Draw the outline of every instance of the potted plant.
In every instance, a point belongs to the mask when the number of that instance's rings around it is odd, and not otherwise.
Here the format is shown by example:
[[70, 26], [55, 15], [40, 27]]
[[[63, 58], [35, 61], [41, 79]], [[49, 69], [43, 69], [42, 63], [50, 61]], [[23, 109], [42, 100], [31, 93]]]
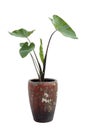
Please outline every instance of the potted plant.
[[48, 122], [52, 120], [53, 119], [56, 103], [57, 96], [58, 84], [57, 80], [48, 78], [45, 78], [46, 65], [48, 52], [49, 47], [50, 43], [51, 40], [53, 35], [58, 31], [64, 35], [64, 36], [69, 37], [75, 39], [77, 39], [76, 35], [73, 29], [60, 17], [54, 14], [52, 18], [48, 18], [50, 19], [52, 23], [55, 28], [55, 29], [51, 35], [48, 41], [47, 47], [46, 49], [45, 56], [43, 50], [43, 46], [42, 39], [40, 39], [39, 55], [42, 63], [42, 67], [41, 65], [38, 58], [36, 53], [35, 50], [35, 46], [34, 42], [30, 41], [30, 36], [34, 31], [35, 30], [30, 31], [26, 31], [28, 30], [22, 28], [14, 31], [10, 32], [11, 35], [18, 37], [26, 38], [27, 41], [23, 42], [25, 43], [20, 43], [20, 48], [19, 52], [22, 58], [26, 57], [29, 53], [30, 55], [32, 60], [37, 74], [38, 78], [29, 80], [28, 84], [28, 88], [30, 104], [34, 120], [38, 122]]

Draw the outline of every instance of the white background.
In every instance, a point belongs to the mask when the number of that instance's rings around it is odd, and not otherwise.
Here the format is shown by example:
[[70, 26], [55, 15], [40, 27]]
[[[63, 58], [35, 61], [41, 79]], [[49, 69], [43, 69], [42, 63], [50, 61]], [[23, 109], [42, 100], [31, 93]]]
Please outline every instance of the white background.
[[[86, 0], [38, 0], [0, 0], [0, 130], [30, 130], [28, 129], [42, 130], [46, 129], [53, 130], [53, 129], [58, 130], [87, 130], [87, 12], [87, 7]], [[58, 32], [54, 35], [52, 39], [48, 56], [47, 66], [46, 73], [46, 77], [54, 78], [58, 80], [59, 87], [58, 96], [58, 100], [54, 118], [53, 122], [42, 124], [40, 124], [33, 121], [31, 112], [29, 104], [27, 86], [29, 79], [36, 77], [36, 73], [31, 60], [30, 55], [24, 59], [21, 58], [19, 54], [19, 43], [25, 41], [25, 39], [17, 38], [10, 36], [8, 32], [22, 27], [29, 30], [36, 29], [35, 33], [31, 36], [31, 40], [35, 42], [36, 46], [36, 51], [38, 55], [39, 38], [43, 38], [43, 45], [45, 50], [50, 34], [55, 30], [51, 23], [48, 17], [52, 17], [53, 14], [56, 14], [62, 17], [75, 31], [79, 39], [77, 40], [70, 39], [63, 36]]]

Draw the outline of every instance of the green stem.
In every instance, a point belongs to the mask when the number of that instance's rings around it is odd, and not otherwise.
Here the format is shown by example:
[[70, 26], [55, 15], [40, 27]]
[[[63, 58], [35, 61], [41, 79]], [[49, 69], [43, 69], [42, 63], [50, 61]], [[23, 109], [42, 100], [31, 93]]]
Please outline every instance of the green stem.
[[[33, 50], [38, 65], [38, 69], [37, 69], [39, 71], [39, 78], [41, 82], [42, 69], [38, 59], [35, 50]], [[29, 40], [28, 36], [27, 39], [29, 41], [29, 43], [31, 43], [31, 41]], [[35, 68], [37, 68], [34, 64]], [[33, 56], [32, 56], [33, 57]], [[34, 59], [34, 58], [33, 59]]]
[[35, 51], [33, 51], [38, 64], [40, 76], [40, 81], [41, 81], [42, 69], [38, 59], [36, 54]]
[[30, 43], [31, 43], [30, 39], [27, 37], [26, 37], [29, 42]]
[[36, 65], [35, 61], [31, 53], [30, 54], [30, 55], [32, 59], [35, 69], [37, 73], [39, 80], [40, 78], [40, 76], [37, 68]]
[[51, 35], [48, 42], [46, 50], [45, 57], [43, 65], [43, 74], [41, 79], [44, 80], [46, 68], [46, 64], [48, 51], [51, 39], [52, 39], [52, 37], [56, 31], [56, 29]]

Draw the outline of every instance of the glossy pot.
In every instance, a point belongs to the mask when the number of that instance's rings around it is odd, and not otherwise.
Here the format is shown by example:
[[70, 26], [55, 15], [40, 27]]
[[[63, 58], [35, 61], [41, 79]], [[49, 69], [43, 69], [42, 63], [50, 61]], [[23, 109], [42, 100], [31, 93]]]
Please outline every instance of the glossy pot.
[[32, 112], [34, 120], [38, 122], [48, 122], [53, 120], [54, 113], [56, 104], [57, 97], [57, 93], [58, 85], [56, 80], [52, 79], [45, 79], [44, 82], [41, 82], [37, 79], [31, 79], [33, 80], [29, 80], [28, 85], [29, 99]]

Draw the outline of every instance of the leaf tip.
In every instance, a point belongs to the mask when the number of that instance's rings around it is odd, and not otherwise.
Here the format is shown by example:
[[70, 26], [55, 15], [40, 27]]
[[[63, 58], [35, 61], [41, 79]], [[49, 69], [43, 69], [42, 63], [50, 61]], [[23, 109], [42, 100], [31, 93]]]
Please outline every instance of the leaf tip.
[[53, 19], [49, 17], [49, 19], [52, 23]]
[[7, 32], [11, 35], [12, 35], [12, 32]]
[[75, 39], [78, 39], [77, 35]]
[[73, 39], [78, 39], [78, 38], [75, 33], [75, 37], [74, 35]]

